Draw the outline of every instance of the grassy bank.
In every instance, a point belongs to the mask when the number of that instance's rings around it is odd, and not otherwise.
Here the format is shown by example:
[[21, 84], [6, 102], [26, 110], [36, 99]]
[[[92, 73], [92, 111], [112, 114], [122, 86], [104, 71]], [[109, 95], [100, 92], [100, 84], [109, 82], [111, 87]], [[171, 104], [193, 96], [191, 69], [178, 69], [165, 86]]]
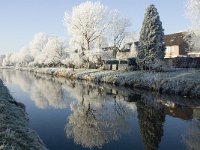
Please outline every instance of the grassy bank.
[[10, 150], [13, 149], [27, 149], [25, 150], [32, 149], [43, 150], [47, 149], [42, 141], [35, 131], [34, 131], [28, 127], [28, 119], [27, 115], [25, 111], [25, 106], [22, 104], [15, 101], [9, 93], [8, 89], [4, 86], [2, 81], [0, 79], [0, 123], [0, 149]]
[[85, 80], [94, 82], [99, 83], [99, 82], [117, 85], [122, 86], [130, 86], [130, 87], [146, 89], [156, 91], [160, 93], [163, 93], [179, 95], [187, 97], [195, 97], [200, 98], [200, 74], [199, 70], [192, 70], [194, 69], [186, 70], [179, 70], [171, 72], [151, 73], [140, 71], [132, 71], [128, 72], [120, 71], [100, 70], [96, 69], [78, 69], [72, 70], [74, 69], [58, 68], [16, 68], [19, 70], [28, 71], [32, 72], [52, 75], [60, 77], [64, 77], [70, 79]]

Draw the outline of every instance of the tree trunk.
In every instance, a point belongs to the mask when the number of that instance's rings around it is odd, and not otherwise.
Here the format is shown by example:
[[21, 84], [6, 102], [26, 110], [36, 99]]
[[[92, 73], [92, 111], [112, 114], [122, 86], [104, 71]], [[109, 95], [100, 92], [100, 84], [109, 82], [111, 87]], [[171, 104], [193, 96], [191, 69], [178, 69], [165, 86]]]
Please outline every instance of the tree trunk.
[[86, 45], [87, 43], [86, 47], [87, 45], [87, 50], [90, 50], [90, 41], [88, 40], [86, 40]]

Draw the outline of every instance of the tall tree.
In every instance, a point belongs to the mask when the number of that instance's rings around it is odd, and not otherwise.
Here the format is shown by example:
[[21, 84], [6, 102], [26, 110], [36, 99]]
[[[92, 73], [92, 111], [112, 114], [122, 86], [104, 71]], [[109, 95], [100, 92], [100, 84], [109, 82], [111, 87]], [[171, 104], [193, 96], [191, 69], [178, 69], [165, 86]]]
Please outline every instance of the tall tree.
[[160, 20], [159, 14], [157, 11], [157, 10], [154, 5], [150, 5], [147, 9], [145, 15], [141, 31], [140, 30], [139, 47], [138, 57], [140, 60], [145, 66], [155, 61], [156, 60], [163, 60], [164, 58], [165, 53], [164, 34], [164, 30], [162, 27], [162, 23]]
[[190, 50], [193, 51], [200, 51], [200, 0], [187, 0], [186, 5], [186, 14], [188, 18], [189, 18], [191, 22], [191, 26], [189, 30], [189, 34], [185, 36], [188, 41], [190, 46]]
[[88, 51], [91, 47], [91, 43], [98, 39], [103, 33], [106, 28], [108, 27], [108, 23], [107, 20], [109, 15], [108, 14], [107, 7], [102, 4], [99, 2], [94, 2], [88, 1], [84, 3], [83, 3], [78, 6], [73, 7], [72, 11], [68, 13], [69, 12], [65, 12], [64, 21], [64, 22], [67, 27], [69, 31], [75, 39], [79, 39], [79, 43], [81, 43], [80, 47], [82, 47], [82, 49], [87, 49]]
[[61, 38], [55, 37], [50, 37], [48, 40], [48, 41], [45, 48], [44, 49], [46, 55], [46, 59], [45, 61], [48, 65], [48, 63], [56, 65], [61, 64], [62, 57], [64, 52], [64, 42]]

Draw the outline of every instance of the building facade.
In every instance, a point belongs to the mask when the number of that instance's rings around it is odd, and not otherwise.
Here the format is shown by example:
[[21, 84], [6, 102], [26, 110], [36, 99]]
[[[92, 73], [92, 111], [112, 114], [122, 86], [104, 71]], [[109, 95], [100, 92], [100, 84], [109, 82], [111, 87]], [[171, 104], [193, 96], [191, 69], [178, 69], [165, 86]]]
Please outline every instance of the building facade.
[[187, 33], [185, 32], [178, 32], [180, 33], [176, 33], [167, 35], [166, 34], [164, 38], [166, 47], [165, 56], [165, 58], [169, 58], [180, 57], [187, 56], [187, 53], [189, 49], [189, 46], [185, 38], [185, 37]]

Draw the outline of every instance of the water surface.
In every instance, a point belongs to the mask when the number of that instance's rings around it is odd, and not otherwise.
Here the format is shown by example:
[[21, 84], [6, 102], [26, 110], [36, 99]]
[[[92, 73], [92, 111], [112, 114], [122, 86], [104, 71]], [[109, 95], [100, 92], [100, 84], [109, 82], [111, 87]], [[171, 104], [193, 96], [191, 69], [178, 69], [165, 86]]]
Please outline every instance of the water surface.
[[29, 121], [30, 127], [36, 131], [45, 144], [48, 149], [53, 150], [59, 150], [94, 149], [120, 150], [144, 149], [150, 150], [159, 149], [166, 150], [173, 149], [193, 149], [197, 150], [200, 149], [200, 101], [193, 99], [188, 99], [179, 97], [162, 95], [145, 91], [120, 87], [116, 87], [108, 85], [99, 85], [87, 82], [71, 81], [61, 78], [55, 78], [51, 76], [12, 70], [0, 70], [0, 77], [4, 82], [11, 94], [16, 100], [25, 104], [28, 115], [30, 119]]

